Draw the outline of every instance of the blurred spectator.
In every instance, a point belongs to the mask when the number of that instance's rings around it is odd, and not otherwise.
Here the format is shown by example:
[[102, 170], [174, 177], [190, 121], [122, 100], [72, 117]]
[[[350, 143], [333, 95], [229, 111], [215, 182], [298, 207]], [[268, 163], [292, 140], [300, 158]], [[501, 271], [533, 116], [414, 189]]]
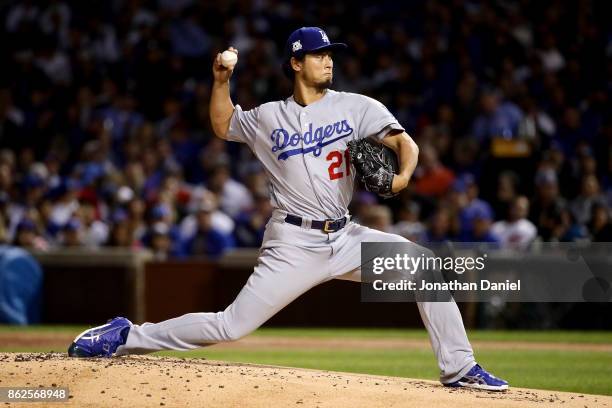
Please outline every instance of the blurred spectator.
[[[14, 105], [12, 96], [9, 90], [0, 88], [0, 146], [3, 147], [15, 148], [21, 145], [19, 138], [25, 119], [24, 112]], [[10, 163], [4, 162], [3, 164], [11, 165]]]
[[514, 199], [508, 212], [506, 220], [495, 222], [490, 230], [492, 234], [499, 238], [501, 247], [515, 249], [526, 249], [537, 236], [537, 230], [533, 223], [526, 218], [529, 212], [529, 202], [527, 198], [523, 196], [519, 196]]
[[214, 193], [219, 197], [220, 207], [222, 210], [232, 217], [236, 217], [240, 212], [251, 208], [253, 204], [253, 200], [249, 192], [244, 185], [230, 178], [230, 172], [228, 167], [224, 165], [219, 165], [213, 169], [207, 184], [208, 189]]
[[80, 219], [83, 224], [83, 244], [88, 247], [93, 248], [102, 246], [108, 240], [109, 230], [107, 224], [98, 219], [97, 210], [91, 202], [87, 201], [81, 201], [79, 209]]
[[385, 232], [391, 232], [392, 228], [392, 215], [391, 211], [388, 207], [380, 205], [373, 205], [366, 208], [360, 220], [360, 223], [365, 226], [374, 229]]
[[256, 195], [254, 209], [241, 213], [237, 218], [235, 235], [238, 247], [259, 247], [262, 243], [266, 225], [272, 214], [273, 208], [267, 195]]
[[225, 213], [219, 210], [217, 198], [213, 193], [200, 187], [192, 192], [193, 197], [189, 206], [189, 214], [184, 217], [180, 224], [180, 234], [183, 240], [190, 238], [195, 234], [197, 227], [197, 218], [195, 214], [202, 206], [211, 207], [211, 224], [214, 229], [226, 235], [233, 235], [235, 228], [235, 221]]
[[76, 218], [72, 218], [66, 223], [62, 229], [61, 234], [61, 242], [63, 246], [72, 247], [78, 247], [83, 246], [84, 242], [84, 235], [83, 224]]
[[0, 211], [0, 245], [5, 245], [9, 244], [8, 233], [6, 227], [6, 223], [4, 219], [4, 215]]
[[575, 170], [572, 169], [572, 165], [567, 159], [567, 157], [563, 151], [561, 144], [554, 140], [552, 140], [548, 150], [543, 151], [542, 160], [539, 166], [542, 169], [550, 169], [554, 171], [557, 179], [565, 180], [560, 189], [559, 193], [564, 196], [575, 196], [579, 189], [578, 182], [575, 178]]
[[24, 28], [24, 26], [30, 25], [35, 26], [40, 16], [40, 10], [34, 2], [30, 0], [25, 0], [27, 1], [20, 2], [10, 7], [6, 20], [6, 31], [12, 33]]
[[208, 143], [201, 151], [199, 159], [199, 164], [193, 176], [193, 182], [205, 182], [207, 175], [211, 174], [214, 168], [218, 166], [226, 166], [230, 164], [230, 158], [227, 152], [227, 147], [224, 140], [217, 138], [213, 138]]
[[595, 175], [588, 175], [583, 177], [582, 181], [580, 194], [570, 203], [570, 208], [572, 215], [579, 224], [586, 225], [590, 220], [592, 213], [592, 207], [596, 204], [601, 204], [605, 206], [605, 198], [600, 192], [599, 182]]
[[480, 171], [481, 162], [479, 161], [480, 145], [475, 139], [464, 137], [454, 141], [452, 152], [452, 161], [454, 165], [453, 167], [457, 174], [468, 173], [478, 175]]
[[500, 239], [492, 230], [491, 225], [493, 218], [491, 210], [487, 207], [481, 205], [472, 207], [470, 220], [471, 218], [472, 227], [470, 231], [462, 233], [462, 240], [469, 242], [480, 242], [496, 244], [500, 244]]
[[143, 118], [142, 114], [136, 111], [136, 102], [133, 96], [128, 94], [114, 96], [113, 105], [99, 112], [99, 118], [103, 124], [104, 130], [108, 132], [111, 136], [113, 143], [119, 144], [136, 129], [143, 124]]
[[423, 240], [425, 230], [425, 226], [419, 221], [421, 209], [418, 203], [410, 201], [399, 209], [397, 221], [392, 228], [393, 233], [400, 235], [413, 242], [418, 242]]
[[503, 171], [498, 178], [496, 199], [493, 203], [494, 214], [507, 214], [513, 202], [518, 194], [518, 189], [519, 179], [515, 172], [509, 171]]
[[101, 20], [100, 16], [94, 15], [90, 15], [88, 23], [88, 38], [85, 39], [84, 50], [90, 54], [96, 61], [106, 63], [113, 63], [119, 58], [119, 45], [117, 41], [115, 28], [111, 24], [107, 24]]
[[567, 209], [562, 210], [562, 222], [558, 226], [558, 236], [554, 236], [552, 240], [559, 240], [563, 242], [585, 241], [588, 240], [589, 236], [586, 226], [577, 221], [573, 214]]
[[424, 242], [438, 243], [450, 241], [452, 237], [451, 234], [451, 215], [447, 208], [439, 208], [434, 212], [429, 221], [427, 230], [424, 238]]
[[28, 174], [23, 181], [24, 198], [23, 205], [26, 206], [33, 206], [37, 204], [39, 200], [41, 200], [45, 192], [45, 182], [43, 178], [36, 174]]
[[154, 258], [159, 261], [165, 260], [171, 257], [178, 257], [182, 255], [181, 251], [177, 250], [177, 246], [170, 236], [170, 229], [168, 225], [162, 222], [155, 222], [146, 236], [146, 242], [148, 243], [148, 247], [153, 251]]
[[39, 217], [39, 224], [43, 230], [43, 234], [45, 238], [49, 242], [56, 243], [58, 234], [60, 232], [62, 225], [57, 224], [51, 220], [51, 216], [53, 208], [53, 203], [51, 199], [47, 198], [43, 198], [39, 203], [37, 208]]
[[559, 143], [562, 148], [564, 153], [571, 157], [576, 150], [578, 143], [585, 139], [590, 139], [589, 135], [584, 130], [581, 125], [581, 113], [576, 107], [565, 107], [564, 110], [561, 125], [558, 129], [554, 137], [554, 140]]
[[12, 245], [24, 247], [34, 249], [44, 250], [48, 248], [46, 241], [37, 233], [37, 229], [36, 224], [32, 221], [26, 218], [24, 218], [17, 226], [15, 237], [13, 241]]
[[228, 250], [234, 247], [234, 242], [231, 236], [223, 233], [215, 229], [212, 225], [212, 213], [214, 206], [203, 202], [197, 210], [196, 215], [196, 227], [195, 234], [187, 239], [185, 243], [185, 250], [189, 255], [200, 256], [206, 256], [212, 259], [218, 258]]
[[[607, 234], [612, 196], [612, 139], [610, 86], [612, 74], [605, 2], [579, 2], [568, 8], [562, 1], [544, 5], [532, 1], [515, 8], [501, 1], [475, 5], [471, 2], [437, 2], [435, 6], [417, 7], [395, 2], [382, 27], [374, 16], [392, 5], [383, 2], [372, 7], [336, 7], [299, 9], [282, 0], [263, 10], [259, 2], [234, 8], [194, 1], [119, 1], [92, 5], [63, 0], [41, 2], [12, 0], [2, 7], [0, 30], [6, 78], [0, 88], [0, 229], [10, 243], [16, 239], [19, 224], [23, 243], [31, 244], [32, 231], [36, 242], [62, 246], [63, 226], [78, 218], [84, 245], [112, 245], [137, 248], [155, 235], [159, 254], [181, 254], [182, 239], [196, 234], [196, 210], [205, 195], [214, 195], [219, 203], [209, 216], [212, 228], [244, 244], [259, 242], [264, 215], [271, 210], [262, 197], [269, 194], [265, 171], [247, 145], [226, 142], [211, 135], [208, 113], [211, 77], [210, 62], [223, 44], [235, 44], [242, 54], [232, 85], [234, 101], [247, 109], [271, 100], [284, 100], [292, 90], [278, 67], [286, 36], [298, 26], [341, 22], [328, 28], [338, 40], [350, 43], [348, 52], [334, 57], [336, 90], [364, 93], [383, 102], [417, 141], [422, 151], [411, 189], [398, 200], [383, 203], [390, 209], [379, 210], [376, 196], [358, 189], [350, 209], [354, 219], [387, 228], [394, 218], [403, 234], [415, 238], [427, 217], [426, 240], [441, 240], [473, 237], [476, 214], [483, 230], [493, 213], [499, 222], [519, 194], [526, 194], [530, 203], [530, 218], [542, 240], [602, 239]], [[525, 139], [530, 151], [521, 161], [490, 158], [488, 142], [496, 137]], [[423, 211], [402, 207], [403, 198], [419, 201]], [[26, 218], [35, 224], [35, 232], [21, 222]], [[484, 191], [495, 179], [497, 191]], [[535, 178], [524, 177], [535, 167]]]
[[565, 65], [565, 60], [563, 56], [557, 47], [557, 41], [555, 36], [550, 32], [544, 34], [543, 46], [539, 53], [544, 69], [548, 71], [556, 72], [562, 69]]
[[128, 215], [126, 211], [122, 209], [117, 209], [112, 217], [112, 224], [109, 235], [109, 238], [106, 244], [112, 247], [120, 247], [129, 248], [137, 246], [132, 231], [128, 222]]
[[261, 166], [252, 166], [252, 169], [247, 172], [243, 178], [245, 185], [250, 193], [254, 197], [259, 195], [270, 197], [270, 191], [268, 179], [266, 175]]
[[71, 179], [66, 180], [60, 185], [55, 193], [59, 198], [54, 202], [50, 217], [51, 222], [57, 225], [65, 225], [79, 208], [79, 204], [77, 198], [78, 186], [76, 181]]
[[610, 215], [610, 210], [604, 205], [597, 203], [592, 206], [592, 214], [590, 223], [591, 239], [596, 242], [612, 242], [612, 218]]
[[172, 45], [175, 54], [182, 56], [195, 58], [203, 56], [210, 45], [210, 41], [201, 24], [198, 20], [197, 9], [189, 7], [184, 9], [182, 18], [174, 20], [170, 26], [170, 38]]
[[525, 113], [525, 115], [519, 127], [519, 136], [526, 139], [531, 140], [537, 143], [545, 143], [556, 133], [556, 124], [550, 115], [549, 115], [537, 105], [536, 101], [531, 98], [527, 98], [524, 102], [522, 107]]
[[493, 217], [493, 212], [491, 206], [485, 201], [478, 198], [479, 190], [474, 177], [470, 174], [465, 174], [456, 180], [453, 186], [453, 190], [455, 197], [455, 204], [459, 210], [459, 235], [463, 237], [463, 240], [472, 235], [472, 231], [474, 224], [474, 220], [477, 216], [484, 220], [492, 221]]
[[377, 199], [376, 195], [370, 192], [364, 191], [359, 191], [355, 193], [349, 209], [350, 211], [352, 221], [363, 224], [362, 220], [363, 220], [369, 208], [377, 203]]
[[145, 212], [146, 208], [144, 203], [142, 199], [138, 198], [134, 198], [128, 202], [127, 207], [127, 222], [132, 239], [130, 240], [137, 242], [141, 242], [145, 235], [147, 230], [147, 226], [145, 220]]
[[523, 114], [519, 108], [513, 103], [509, 101], [502, 101], [502, 97], [498, 91], [494, 90], [486, 90], [481, 95], [480, 101], [482, 112], [475, 120], [473, 125], [472, 134], [476, 139], [482, 142], [495, 137], [510, 138], [514, 138], [518, 136], [519, 126], [523, 118]]
[[452, 171], [444, 166], [439, 160], [435, 148], [429, 145], [420, 147], [419, 162], [418, 168], [415, 172], [415, 177], [414, 188], [417, 193], [427, 196], [439, 197], [443, 195], [447, 192], [454, 181], [455, 177]]
[[0, 190], [6, 194], [13, 188], [13, 173], [11, 168], [9, 164], [5, 163], [0, 163]]
[[562, 215], [567, 206], [566, 202], [560, 195], [556, 172], [551, 169], [542, 169], [537, 172], [535, 177], [536, 191], [535, 198], [531, 207], [529, 219], [539, 228], [539, 234], [543, 240], [547, 241], [560, 237], [567, 226], [566, 223], [567, 219]]
[[35, 61], [35, 65], [40, 68], [53, 83], [57, 85], [68, 85], [72, 79], [72, 72], [69, 58], [66, 54], [57, 48], [56, 41], [50, 37], [44, 37], [39, 45], [38, 52]]
[[[175, 212], [173, 207], [166, 203], [161, 203], [154, 206], [151, 211], [150, 221], [149, 225], [152, 227], [149, 232], [156, 231], [155, 226], [157, 225], [161, 231], [163, 229], [171, 242], [172, 243], [171, 252], [177, 254], [181, 252], [180, 247], [182, 242], [178, 225], [175, 224]], [[164, 228], [161, 227], [163, 224]]]

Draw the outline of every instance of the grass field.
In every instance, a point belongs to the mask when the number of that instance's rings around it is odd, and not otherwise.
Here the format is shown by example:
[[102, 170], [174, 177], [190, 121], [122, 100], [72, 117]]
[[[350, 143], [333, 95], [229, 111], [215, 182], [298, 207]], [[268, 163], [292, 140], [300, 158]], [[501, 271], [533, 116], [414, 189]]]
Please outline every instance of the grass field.
[[[612, 355], [611, 348], [602, 349], [596, 345], [612, 345], [612, 332], [540, 331], [483, 331], [471, 330], [469, 336], [475, 347], [477, 361], [497, 375], [508, 380], [512, 386], [612, 395]], [[163, 352], [158, 354], [167, 356], [204, 358], [218, 360], [264, 364], [426, 379], [436, 379], [438, 372], [434, 357], [429, 347], [418, 345], [407, 349], [361, 348], [342, 347], [331, 349], [327, 347], [316, 348], [316, 341], [313, 346], [303, 349], [277, 347], [228, 349], [211, 347], [188, 352]], [[426, 340], [428, 336], [424, 330], [382, 329], [288, 329], [264, 328], [251, 335], [257, 339], [276, 338], [319, 340], [324, 344], [325, 340], [360, 339], [368, 340], [399, 339]], [[82, 331], [82, 327], [33, 327], [21, 328], [0, 326], [0, 351], [50, 351], [49, 347], [15, 346], [7, 347], [2, 344], [2, 334], [7, 335], [18, 333], [75, 333]], [[580, 344], [585, 346], [564, 349], [564, 344]], [[525, 343], [538, 347], [525, 348]], [[517, 349], [519, 342], [524, 348]]]

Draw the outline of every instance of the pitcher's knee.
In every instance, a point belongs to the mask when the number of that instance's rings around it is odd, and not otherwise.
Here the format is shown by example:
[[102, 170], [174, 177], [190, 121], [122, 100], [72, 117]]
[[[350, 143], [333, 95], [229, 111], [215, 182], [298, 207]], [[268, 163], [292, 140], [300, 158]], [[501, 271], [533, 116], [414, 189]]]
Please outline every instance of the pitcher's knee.
[[224, 323], [223, 325], [223, 329], [225, 341], [236, 341], [246, 336], [254, 331], [258, 326], [253, 324], [250, 322], [237, 321], [234, 319], [226, 319], [227, 316], [223, 316], [222, 319]]
[[232, 331], [229, 331], [226, 336], [225, 341], [231, 342], [236, 341], [242, 338], [248, 334], [249, 333], [236, 333]]
[[253, 330], [244, 328], [239, 326], [228, 326], [226, 332], [226, 341], [236, 341], [246, 336], [254, 331], [254, 328]]

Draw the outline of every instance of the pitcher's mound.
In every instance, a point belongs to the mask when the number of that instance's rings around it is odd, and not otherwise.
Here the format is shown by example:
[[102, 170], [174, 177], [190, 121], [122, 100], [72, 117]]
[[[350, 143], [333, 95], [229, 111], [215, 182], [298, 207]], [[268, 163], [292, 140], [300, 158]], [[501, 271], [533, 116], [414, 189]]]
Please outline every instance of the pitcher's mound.
[[[550, 405], [569, 407], [612, 406], [612, 397], [513, 388], [503, 393], [446, 388], [435, 382], [431, 381], [280, 367], [218, 362], [199, 359], [186, 359], [136, 356], [108, 359], [74, 359], [58, 353], [0, 353], [0, 387], [68, 387], [70, 395], [68, 405], [79, 407], [149, 407], [158, 406], [179, 407], [194, 406], [217, 407], [351, 407], [429, 407], [485, 406], [490, 407], [528, 407]], [[47, 404], [57, 407], [58, 403]]]

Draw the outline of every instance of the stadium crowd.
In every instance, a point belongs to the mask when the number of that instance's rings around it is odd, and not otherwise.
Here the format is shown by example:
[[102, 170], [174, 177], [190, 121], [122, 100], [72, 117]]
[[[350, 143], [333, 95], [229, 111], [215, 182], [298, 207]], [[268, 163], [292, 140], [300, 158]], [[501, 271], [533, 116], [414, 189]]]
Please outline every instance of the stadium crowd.
[[546, 241], [612, 241], [612, 105], [612, 33], [603, 1], [471, 1], [294, 3], [278, 0], [224, 2], [180, 0], [87, 2], [23, 0], [4, 2], [0, 11], [3, 76], [0, 85], [0, 242], [43, 250], [63, 246], [152, 248], [159, 258], [190, 256], [218, 257], [232, 247], [258, 247], [271, 210], [264, 170], [245, 145], [221, 141], [212, 135], [208, 117], [212, 58], [231, 44], [240, 50], [240, 60], [232, 81], [233, 99], [245, 109], [291, 95], [291, 84], [281, 73], [283, 43], [294, 28], [310, 25], [322, 26], [332, 39], [349, 43], [349, 51], [335, 56], [334, 89], [371, 95], [386, 105], [420, 146], [420, 161], [409, 188], [395, 199], [384, 201], [366, 191], [357, 191], [351, 210], [358, 222], [423, 242], [452, 240], [493, 242], [505, 247], [525, 247], [537, 238]]

